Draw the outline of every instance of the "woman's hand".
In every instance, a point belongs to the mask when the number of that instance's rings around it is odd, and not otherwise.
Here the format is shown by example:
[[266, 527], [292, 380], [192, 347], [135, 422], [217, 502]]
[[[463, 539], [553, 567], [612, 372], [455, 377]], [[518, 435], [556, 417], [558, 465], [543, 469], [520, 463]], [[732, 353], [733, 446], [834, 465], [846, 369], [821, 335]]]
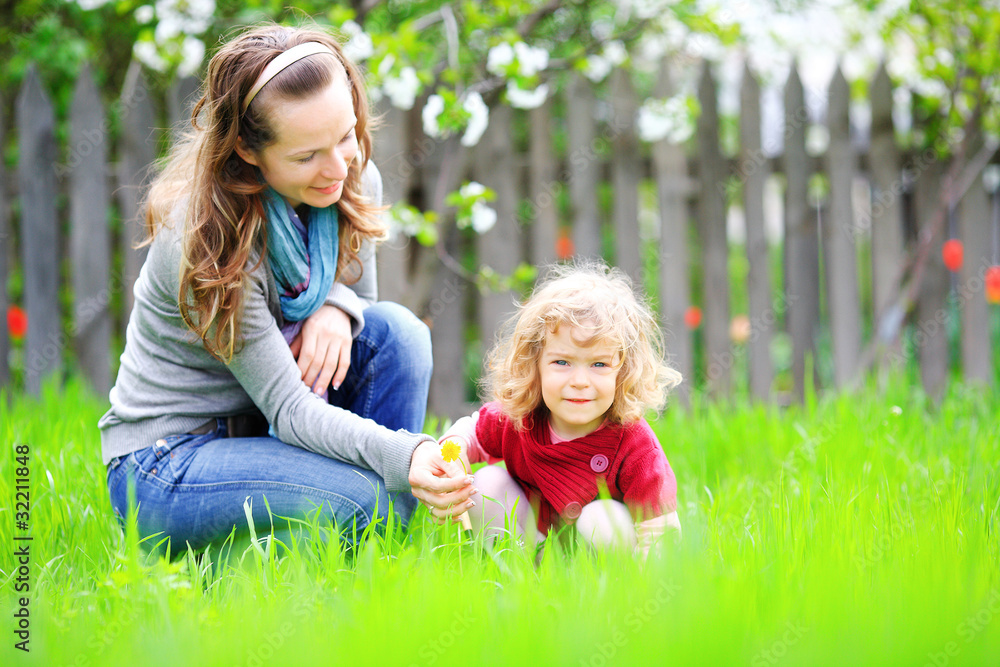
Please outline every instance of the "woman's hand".
[[445, 462], [441, 455], [440, 447], [435, 441], [425, 441], [415, 449], [411, 461], [409, 479], [412, 494], [429, 509], [431, 517], [442, 523], [449, 519], [456, 521], [457, 517], [475, 505], [475, 501], [470, 498], [479, 491], [473, 485], [474, 479], [472, 475], [465, 472], [457, 461]]
[[341, 309], [331, 305], [323, 305], [305, 320], [301, 331], [291, 343], [290, 348], [300, 370], [304, 382], [317, 394], [323, 394], [331, 384], [334, 390], [338, 389], [345, 378], [350, 365], [350, 356], [352, 341], [352, 322], [350, 317]]

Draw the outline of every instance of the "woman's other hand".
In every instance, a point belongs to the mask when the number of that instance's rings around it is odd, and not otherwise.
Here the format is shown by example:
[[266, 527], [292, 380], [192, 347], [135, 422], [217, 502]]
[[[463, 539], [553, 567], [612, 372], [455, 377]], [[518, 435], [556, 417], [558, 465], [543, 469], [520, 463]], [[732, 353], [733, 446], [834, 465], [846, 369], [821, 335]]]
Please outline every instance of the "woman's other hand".
[[441, 523], [449, 519], [453, 520], [476, 504], [472, 497], [477, 491], [473, 485], [474, 479], [472, 475], [466, 473], [457, 462], [445, 462], [441, 455], [440, 445], [433, 441], [425, 441], [415, 449], [411, 461], [409, 479], [412, 494], [421, 502], [430, 509], [430, 516]]
[[291, 343], [290, 348], [300, 370], [304, 382], [317, 394], [323, 394], [331, 384], [334, 390], [338, 389], [345, 378], [350, 366], [350, 353], [353, 340], [351, 318], [341, 309], [331, 305], [323, 305], [305, 320], [301, 331]]

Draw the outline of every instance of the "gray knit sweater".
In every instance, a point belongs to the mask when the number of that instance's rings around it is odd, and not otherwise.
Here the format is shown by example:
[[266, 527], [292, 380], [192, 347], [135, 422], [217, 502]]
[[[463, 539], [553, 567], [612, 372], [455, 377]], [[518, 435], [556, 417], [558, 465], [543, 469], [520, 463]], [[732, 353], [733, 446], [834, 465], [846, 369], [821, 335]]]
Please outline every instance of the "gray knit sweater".
[[[181, 210], [170, 225], [161, 229], [152, 244], [134, 288], [134, 305], [126, 331], [126, 343], [116, 383], [110, 393], [111, 408], [100, 420], [103, 462], [152, 445], [168, 435], [187, 433], [211, 419], [261, 410], [281, 441], [372, 470], [384, 477], [388, 491], [407, 490], [410, 459], [417, 445], [431, 436], [392, 430], [327, 403], [304, 385], [295, 361], [278, 327], [282, 320], [276, 287], [266, 260], [250, 273], [244, 287], [241, 327], [243, 345], [227, 365], [211, 357], [198, 338], [182, 321], [177, 303], [184, 222]], [[350, 287], [335, 282], [325, 303], [338, 306], [352, 317], [355, 337], [364, 325], [362, 310], [377, 300], [374, 248], [367, 244], [360, 253], [364, 268], [362, 279]], [[381, 178], [371, 162], [365, 174], [365, 193], [381, 203]]]

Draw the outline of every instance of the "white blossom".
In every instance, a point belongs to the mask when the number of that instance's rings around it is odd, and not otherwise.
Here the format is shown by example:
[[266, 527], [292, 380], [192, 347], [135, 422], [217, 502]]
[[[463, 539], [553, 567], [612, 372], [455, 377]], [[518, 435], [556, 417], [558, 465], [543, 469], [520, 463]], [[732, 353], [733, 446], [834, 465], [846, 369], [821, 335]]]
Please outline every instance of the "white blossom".
[[922, 97], [941, 100], [946, 100], [949, 96], [950, 92], [946, 84], [939, 79], [935, 79], [924, 77], [917, 77], [911, 84], [912, 90]]
[[191, 76], [196, 73], [204, 58], [206, 49], [204, 42], [196, 37], [190, 36], [186, 36], [182, 45], [181, 50], [182, 59], [178, 69], [179, 76]]
[[389, 228], [390, 240], [395, 240], [400, 233], [410, 237], [416, 236], [420, 230], [422, 221], [420, 217], [409, 207], [397, 207], [390, 209], [387, 222]]
[[513, 47], [508, 43], [505, 42], [491, 48], [488, 53], [486, 67], [488, 71], [496, 75], [501, 76], [505, 74], [506, 67], [512, 63], [515, 55]]
[[413, 67], [407, 66], [402, 69], [397, 77], [388, 77], [384, 82], [382, 88], [394, 106], [400, 109], [407, 110], [411, 109], [420, 90], [421, 84]]
[[811, 155], [822, 155], [826, 150], [829, 144], [829, 131], [827, 127], [814, 123], [808, 126], [806, 130], [806, 150]]
[[99, 8], [106, 4], [111, 0], [75, 0], [80, 7], [80, 8], [87, 11]]
[[655, 18], [663, 15], [666, 10], [673, 2], [670, 0], [631, 0], [631, 4], [633, 8], [635, 17], [641, 20]]
[[610, 62], [612, 66], [616, 66], [620, 65], [626, 61], [628, 57], [627, 51], [623, 43], [619, 39], [606, 43], [603, 49], [603, 55]]
[[364, 32], [362, 27], [355, 21], [351, 19], [347, 19], [340, 27], [340, 31], [350, 38], [352, 38]]
[[160, 54], [156, 44], [152, 41], [142, 40], [135, 43], [133, 47], [133, 55], [143, 64], [151, 69], [161, 72], [166, 71], [168, 65], [166, 61]]
[[513, 47], [519, 67], [518, 71], [521, 76], [530, 77], [545, 69], [548, 65], [549, 57], [548, 51], [541, 47], [533, 47], [523, 42], [517, 42]]
[[645, 101], [638, 111], [637, 122], [637, 129], [641, 139], [647, 142], [655, 142], [665, 139], [674, 144], [680, 144], [687, 140], [694, 133], [695, 123], [688, 108], [687, 99], [684, 95], [679, 95], [666, 99], [649, 99]]
[[528, 109], [532, 109], [540, 107], [547, 99], [549, 88], [547, 84], [541, 84], [533, 90], [525, 90], [519, 87], [515, 80], [509, 80], [507, 86], [507, 97], [510, 104], [513, 108]]
[[497, 219], [497, 211], [480, 200], [474, 203], [471, 209], [471, 225], [474, 231], [479, 234], [484, 234], [495, 226]]
[[149, 24], [154, 18], [155, 12], [152, 5], [142, 5], [135, 10], [134, 17], [139, 24]]
[[460, 196], [463, 198], [479, 197], [486, 193], [486, 187], [480, 183], [475, 181], [471, 181], [462, 186], [459, 191]]
[[386, 78], [391, 71], [396, 59], [393, 54], [390, 53], [385, 55], [379, 64], [377, 71], [380, 78]]
[[359, 62], [369, 59], [374, 53], [374, 46], [371, 36], [363, 30], [359, 24], [352, 20], [348, 20], [343, 23], [341, 27], [342, 32], [350, 36], [349, 40], [343, 47], [345, 55], [353, 62]]
[[609, 60], [600, 55], [593, 54], [586, 57], [586, 65], [583, 71], [584, 76], [593, 82], [598, 83], [608, 76], [612, 69], [612, 66]]
[[184, 0], [187, 10], [187, 14], [193, 18], [209, 21], [215, 13], [216, 8], [216, 4], [215, 0]]
[[719, 61], [726, 55], [726, 48], [716, 36], [703, 33], [698, 33], [691, 36], [684, 44], [684, 52], [689, 58], [702, 59], [712, 61]]
[[1000, 168], [996, 165], [989, 165], [983, 170], [982, 179], [984, 187], [988, 193], [994, 193], [1000, 186]]
[[641, 38], [637, 46], [631, 53], [632, 63], [637, 70], [651, 72], [658, 72], [664, 57], [669, 50], [669, 44], [666, 38], [662, 35], [647, 34]]
[[437, 94], [433, 94], [427, 100], [421, 114], [424, 133], [428, 136], [433, 138], [437, 138], [441, 136], [441, 130], [439, 126], [438, 119], [441, 114], [444, 110], [444, 98]]
[[605, 18], [598, 18], [591, 23], [590, 31], [596, 40], [601, 41], [607, 40], [615, 31], [615, 24], [613, 20]]
[[183, 22], [182, 18], [175, 14], [160, 15], [161, 16], [155, 28], [154, 35], [155, 43], [162, 45], [183, 33]]
[[487, 106], [478, 92], [472, 92], [467, 95], [463, 103], [463, 109], [468, 112], [471, 116], [464, 134], [461, 140], [462, 145], [468, 147], [475, 146], [479, 141], [488, 126], [488, 119], [489, 111]]
[[[162, 44], [161, 33], [168, 39], [180, 34], [197, 35], [204, 33], [211, 25], [216, 6], [214, 0], [157, 0], [155, 4], [155, 12], [159, 20], [157, 27], [157, 42]], [[160, 24], [168, 24], [161, 31]]]

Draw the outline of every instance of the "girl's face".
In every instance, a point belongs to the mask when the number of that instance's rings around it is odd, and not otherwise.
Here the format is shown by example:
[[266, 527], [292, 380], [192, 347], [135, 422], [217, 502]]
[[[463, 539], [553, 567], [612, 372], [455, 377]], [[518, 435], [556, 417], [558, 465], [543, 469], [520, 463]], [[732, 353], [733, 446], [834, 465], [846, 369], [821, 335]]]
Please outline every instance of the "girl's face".
[[587, 341], [583, 331], [570, 325], [562, 325], [555, 331], [549, 331], [540, 356], [540, 377], [543, 401], [550, 412], [551, 425], [557, 434], [564, 438], [573, 439], [589, 434], [599, 428], [612, 404], [615, 394], [617, 376], [621, 365], [621, 354], [605, 340]]
[[358, 141], [355, 129], [357, 122], [351, 94], [345, 75], [342, 71], [326, 89], [310, 97], [299, 100], [274, 100], [269, 112], [276, 138], [275, 142], [256, 153], [246, 149], [241, 138], [236, 150], [245, 161], [258, 167], [268, 184], [294, 207], [304, 204], [323, 209], [340, 200], [348, 169], [358, 152]]

